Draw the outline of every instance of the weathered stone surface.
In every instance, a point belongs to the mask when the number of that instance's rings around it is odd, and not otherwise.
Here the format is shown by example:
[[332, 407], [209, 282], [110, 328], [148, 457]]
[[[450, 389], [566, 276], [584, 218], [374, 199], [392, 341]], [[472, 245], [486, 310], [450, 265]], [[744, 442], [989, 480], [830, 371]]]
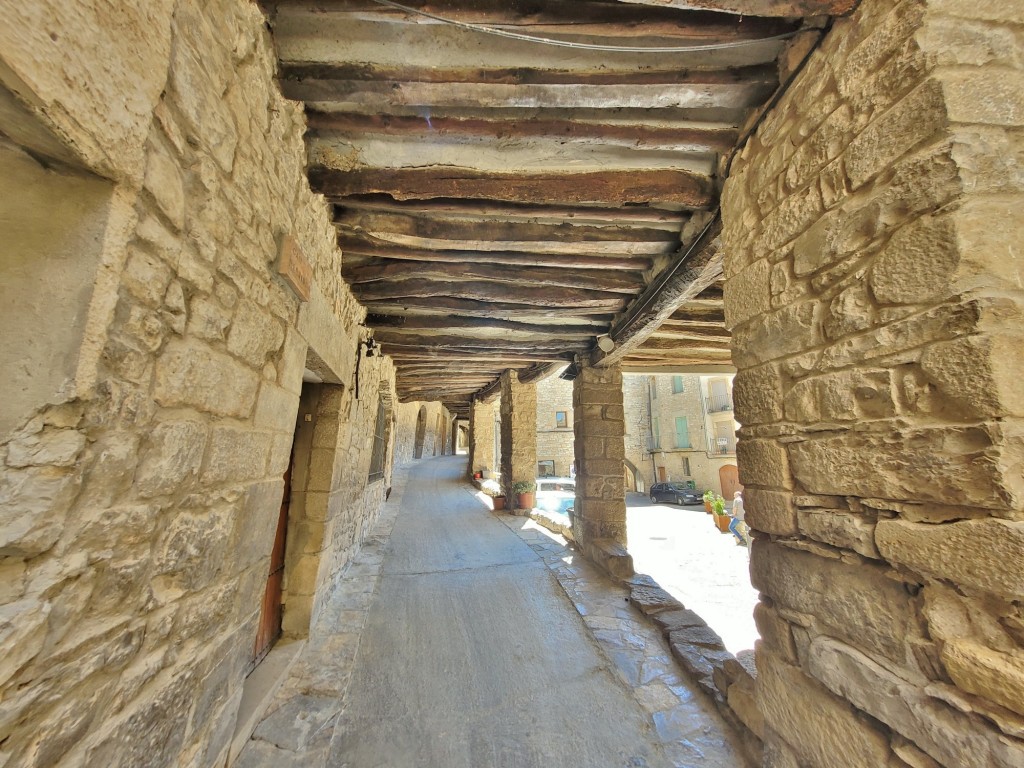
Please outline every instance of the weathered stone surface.
[[745, 513], [745, 522], [753, 529], [779, 535], [788, 535], [798, 532], [797, 511], [793, 503], [792, 494], [788, 492], [765, 490], [758, 488], [748, 488], [744, 490]]
[[666, 610], [655, 614], [651, 617], [655, 624], [659, 626], [663, 632], [667, 635], [675, 631], [693, 627], [707, 626], [705, 622], [698, 614], [686, 608], [681, 610]]
[[800, 532], [819, 541], [838, 547], [852, 550], [866, 557], [879, 558], [880, 555], [874, 541], [875, 527], [875, 519], [866, 516], [842, 510], [812, 508], [798, 510]]
[[251, 301], [242, 301], [237, 309], [227, 340], [227, 350], [254, 366], [262, 366], [269, 354], [278, 350], [284, 342], [284, 331], [278, 321]]
[[733, 382], [733, 396], [737, 420], [742, 424], [752, 424], [771, 423], [781, 420], [783, 416], [783, 399], [779, 374], [775, 366], [767, 366], [738, 373]]
[[168, 422], [157, 425], [147, 438], [142, 449], [136, 480], [139, 495], [144, 498], [171, 493], [180, 490], [187, 490], [198, 475], [206, 445], [206, 428], [201, 422]]
[[915, 605], [902, 585], [888, 577], [888, 571], [880, 566], [856, 565], [821, 558], [812, 554], [765, 542], [751, 562], [751, 581], [756, 588], [771, 596], [776, 605], [811, 615], [835, 636], [845, 639], [857, 647], [868, 649], [899, 664], [908, 663], [908, 643], [922, 636]]
[[999, 653], [979, 643], [962, 641], [945, 643], [942, 652], [942, 660], [951, 677], [960, 688], [993, 701], [1024, 716], [1024, 699], [1020, 695], [1024, 688], [1024, 654]]
[[223, 416], [248, 417], [255, 401], [259, 375], [240, 365], [229, 356], [199, 344], [173, 340], [157, 361], [154, 397], [163, 406], [188, 405], [204, 411]]
[[1012, 600], [1019, 600], [1024, 594], [1024, 585], [1014, 565], [1024, 562], [1024, 522], [989, 519], [963, 521], [937, 525], [894, 520], [879, 521], [876, 531], [876, 539], [881, 555], [891, 562], [900, 563], [923, 575], [946, 580]]
[[814, 493], [903, 499], [907, 498], [999, 508], [1006, 483], [997, 464], [981, 460], [998, 441], [998, 433], [991, 427], [983, 425], [975, 427], [930, 428], [896, 433], [846, 433], [794, 443], [787, 447], [794, 475], [809, 492]]
[[765, 726], [781, 735], [803, 763], [818, 766], [847, 766], [851, 768], [872, 765], [885, 766], [889, 752], [887, 739], [858, 717], [852, 707], [796, 668], [770, 653], [758, 653], [759, 676], [757, 700], [764, 717]]
[[629, 598], [630, 602], [643, 613], [647, 615], [657, 614], [666, 611], [674, 611], [683, 607], [676, 598], [659, 586], [632, 585]]
[[962, 714], [853, 648], [826, 637], [819, 637], [811, 643], [808, 661], [810, 672], [835, 692], [912, 740], [942, 765], [960, 765], [970, 768], [985, 766], [1004, 768], [1018, 764], [1024, 755], [1024, 745], [1014, 745], [1002, 739], [997, 731], [976, 717]]

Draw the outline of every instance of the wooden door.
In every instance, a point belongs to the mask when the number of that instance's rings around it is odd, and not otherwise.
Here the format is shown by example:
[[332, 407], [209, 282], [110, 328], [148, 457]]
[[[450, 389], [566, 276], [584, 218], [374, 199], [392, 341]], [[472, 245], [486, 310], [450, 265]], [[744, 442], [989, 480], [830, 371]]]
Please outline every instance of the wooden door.
[[738, 468], [734, 465], [725, 465], [720, 468], [719, 473], [723, 497], [728, 501], [732, 500], [736, 491], [742, 491], [743, 488], [738, 481]]
[[269, 652], [274, 643], [281, 636], [282, 618], [282, 593], [285, 562], [285, 552], [290, 494], [291, 467], [284, 476], [284, 490], [272, 552], [267, 583], [264, 593], [254, 649], [252, 666], [255, 667]]
[[667, 482], [667, 477], [666, 468], [663, 466], [659, 466], [657, 469], [659, 482]]

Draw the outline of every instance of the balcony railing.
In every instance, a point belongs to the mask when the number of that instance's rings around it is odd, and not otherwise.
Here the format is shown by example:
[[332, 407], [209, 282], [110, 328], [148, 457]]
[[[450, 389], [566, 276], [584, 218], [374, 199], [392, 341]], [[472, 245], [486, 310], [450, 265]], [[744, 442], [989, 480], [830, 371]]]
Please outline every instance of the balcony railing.
[[713, 454], [722, 455], [734, 454], [736, 451], [736, 442], [735, 438], [717, 437], [709, 439], [709, 452]]
[[730, 394], [712, 394], [706, 398], [706, 408], [709, 413], [724, 412], [733, 410], [733, 403]]

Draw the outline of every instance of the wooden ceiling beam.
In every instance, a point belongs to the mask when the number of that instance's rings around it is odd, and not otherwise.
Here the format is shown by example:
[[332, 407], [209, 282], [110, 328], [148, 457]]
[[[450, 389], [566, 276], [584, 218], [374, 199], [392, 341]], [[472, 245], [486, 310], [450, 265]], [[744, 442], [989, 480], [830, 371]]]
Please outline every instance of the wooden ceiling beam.
[[473, 318], [454, 316], [438, 317], [367, 315], [366, 324], [374, 329], [386, 329], [399, 333], [420, 333], [427, 331], [479, 332], [488, 331], [495, 333], [518, 334], [541, 338], [553, 335], [565, 338], [591, 338], [606, 332], [608, 326], [604, 323], [578, 324], [564, 324], [555, 322], [546, 324], [521, 322], [501, 319], [485, 318]]
[[685, 302], [694, 298], [722, 275], [722, 254], [720, 248], [721, 219], [717, 215], [710, 225], [698, 236], [691, 247], [663, 272], [631, 306], [625, 316], [612, 325], [610, 335], [616, 347], [608, 353], [596, 347], [590, 357], [591, 365], [609, 365], [617, 363], [641, 346], [648, 337]]
[[630, 4], [691, 11], [711, 11], [731, 14], [747, 17], [785, 17], [792, 18], [816, 16], [836, 16], [845, 15], [853, 11], [860, 0], [619, 0], [617, 1]]
[[629, 271], [643, 271], [649, 269], [652, 263], [650, 257], [621, 255], [584, 256], [580, 255], [539, 254], [505, 251], [447, 251], [372, 245], [355, 239], [341, 237], [338, 242], [345, 256], [357, 256], [377, 259], [410, 262], [484, 263], [526, 267], [546, 267], [569, 268], [580, 270], [600, 270], [615, 269]]
[[368, 302], [424, 298], [451, 298], [495, 303], [554, 308], [570, 307], [576, 309], [583, 307], [616, 311], [624, 307], [626, 302], [621, 294], [560, 287], [539, 287], [528, 290], [517, 289], [514, 285], [481, 281], [436, 281], [424, 279], [415, 279], [389, 282], [355, 284], [352, 288], [358, 299]]
[[557, 224], [601, 226], [669, 228], [677, 232], [690, 215], [684, 212], [645, 207], [620, 208], [616, 207], [547, 206], [524, 204], [503, 204], [469, 200], [435, 200], [400, 202], [386, 196], [367, 195], [346, 198], [336, 201], [340, 211], [360, 211], [401, 214], [408, 216], [428, 216], [441, 221], [451, 218], [467, 220], [471, 219], [489, 221], [518, 221]]
[[674, 203], [693, 208], [707, 208], [714, 202], [713, 185], [708, 177], [677, 170], [631, 171], [627, 172], [603, 171], [571, 173], [486, 173], [456, 168], [382, 169], [341, 172], [321, 167], [311, 167], [308, 172], [312, 189], [332, 199], [355, 194], [384, 193], [401, 200], [440, 198], [480, 198], [502, 202], [574, 204], [582, 203], [647, 204], [654, 202]]
[[[401, 4], [445, 18], [465, 23], [490, 25], [535, 34], [568, 34], [620, 38], [653, 37], [702, 42], [729, 40], [756, 39], [788, 31], [792, 26], [780, 20], [759, 18], [740, 19], [733, 15], [697, 11], [685, 13], [653, 5], [640, 11], [627, 4], [620, 5], [582, 0], [548, 0], [541, 6], [497, 0], [475, 0], [470, 5], [461, 0], [407, 0]], [[393, 8], [383, 7], [368, 0], [264, 0], [262, 4], [271, 16], [279, 9], [285, 8], [292, 12], [343, 13], [358, 19], [436, 25], [442, 22]]]
[[[460, 241], [525, 241], [578, 243], [582, 242], [588, 245], [603, 243], [678, 243], [678, 233], [658, 228], [620, 227], [613, 224], [587, 225], [558, 222], [523, 222], [483, 221], [438, 219], [395, 212], [371, 212], [351, 210], [339, 205], [334, 221], [339, 230], [357, 232], [372, 236], [403, 235], [429, 239]], [[624, 248], [615, 252], [629, 252]]]
[[671, 240], [648, 241], [616, 241], [530, 240], [513, 240], [490, 238], [459, 240], [423, 237], [382, 232], [370, 234], [339, 226], [339, 235], [345, 242], [364, 243], [372, 247], [401, 247], [426, 250], [469, 251], [484, 254], [484, 260], [489, 252], [560, 255], [570, 260], [577, 255], [582, 256], [622, 255], [655, 257], [672, 253], [677, 248]]
[[308, 137], [311, 142], [329, 141], [338, 137], [376, 136], [413, 137], [426, 141], [449, 137], [484, 137], [500, 140], [512, 137], [549, 137], [568, 142], [598, 141], [605, 146], [620, 145], [640, 149], [666, 149], [683, 152], [702, 153], [726, 152], [734, 146], [738, 138], [738, 128], [727, 124], [684, 122], [659, 122], [650, 115], [645, 123], [642, 119], [613, 121], [556, 119], [542, 115], [534, 119], [518, 121], [460, 117], [432, 116], [429, 122], [424, 116], [310, 112]]
[[388, 349], [396, 345], [403, 347], [418, 346], [425, 348], [450, 348], [503, 349], [528, 352], [533, 350], [552, 351], [587, 351], [591, 342], [579, 339], [561, 339], [557, 337], [540, 339], [483, 338], [467, 335], [432, 335], [428, 334], [414, 335], [398, 333], [383, 329], [375, 329], [374, 339]]
[[[329, 104], [335, 112], [373, 104], [380, 112], [395, 107], [422, 107], [440, 111], [465, 108], [489, 109], [534, 108], [541, 104], [570, 109], [616, 109], [625, 107], [647, 109], [665, 109], [750, 108], [764, 101], [776, 85], [775, 77], [725, 82], [718, 78], [698, 78], [683, 82], [661, 82], [675, 78], [621, 75], [612, 82], [587, 82], [587, 77], [575, 75], [566, 82], [546, 83], [524, 82], [504, 84], [491, 82], [488, 72], [451, 71], [437, 75], [443, 79], [432, 82], [388, 77], [388, 72], [381, 73], [379, 80], [365, 80], [301, 77], [288, 68], [280, 84], [283, 95], [289, 99], [317, 104]], [[608, 80], [608, 75], [589, 79]], [[409, 77], [416, 77], [415, 73], [404, 73]], [[536, 78], [543, 79], [539, 70]]]
[[643, 285], [641, 274], [636, 274], [632, 278], [624, 274], [610, 271], [606, 274], [596, 271], [580, 274], [569, 270], [546, 267], [530, 267], [524, 268], [507, 266], [446, 264], [442, 263], [423, 263], [413, 267], [393, 262], [374, 265], [349, 266], [343, 262], [342, 275], [349, 284], [360, 285], [382, 281], [400, 281], [412, 279], [445, 280], [451, 281], [482, 280], [515, 284], [525, 290], [527, 286], [540, 287], [563, 287], [635, 295], [641, 292]]
[[518, 318], [535, 322], [543, 322], [549, 319], [561, 319], [578, 320], [593, 316], [609, 321], [617, 310], [601, 307], [542, 307], [512, 302], [488, 302], [446, 297], [408, 298], [389, 301], [373, 301], [365, 300], [361, 302], [368, 312], [379, 314], [400, 315], [442, 315], [450, 312], [470, 317], [484, 317], [505, 319]]

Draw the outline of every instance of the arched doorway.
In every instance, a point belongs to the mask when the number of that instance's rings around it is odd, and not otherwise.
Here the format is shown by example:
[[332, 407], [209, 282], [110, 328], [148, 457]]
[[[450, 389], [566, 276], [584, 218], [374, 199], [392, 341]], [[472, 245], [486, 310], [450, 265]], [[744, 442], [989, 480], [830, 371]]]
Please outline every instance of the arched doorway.
[[624, 476], [625, 486], [627, 491], [634, 491], [643, 493], [645, 489], [642, 478], [635, 465], [626, 458], [624, 461]]
[[417, 419], [414, 447], [414, 459], [421, 459], [423, 455], [424, 444], [426, 432], [426, 423], [427, 417], [426, 410], [426, 406], [421, 406]]
[[719, 470], [720, 481], [722, 489], [722, 496], [728, 500], [732, 499], [736, 491], [743, 491], [743, 486], [739, 483], [738, 476], [738, 470], [737, 465], [723, 465]]

